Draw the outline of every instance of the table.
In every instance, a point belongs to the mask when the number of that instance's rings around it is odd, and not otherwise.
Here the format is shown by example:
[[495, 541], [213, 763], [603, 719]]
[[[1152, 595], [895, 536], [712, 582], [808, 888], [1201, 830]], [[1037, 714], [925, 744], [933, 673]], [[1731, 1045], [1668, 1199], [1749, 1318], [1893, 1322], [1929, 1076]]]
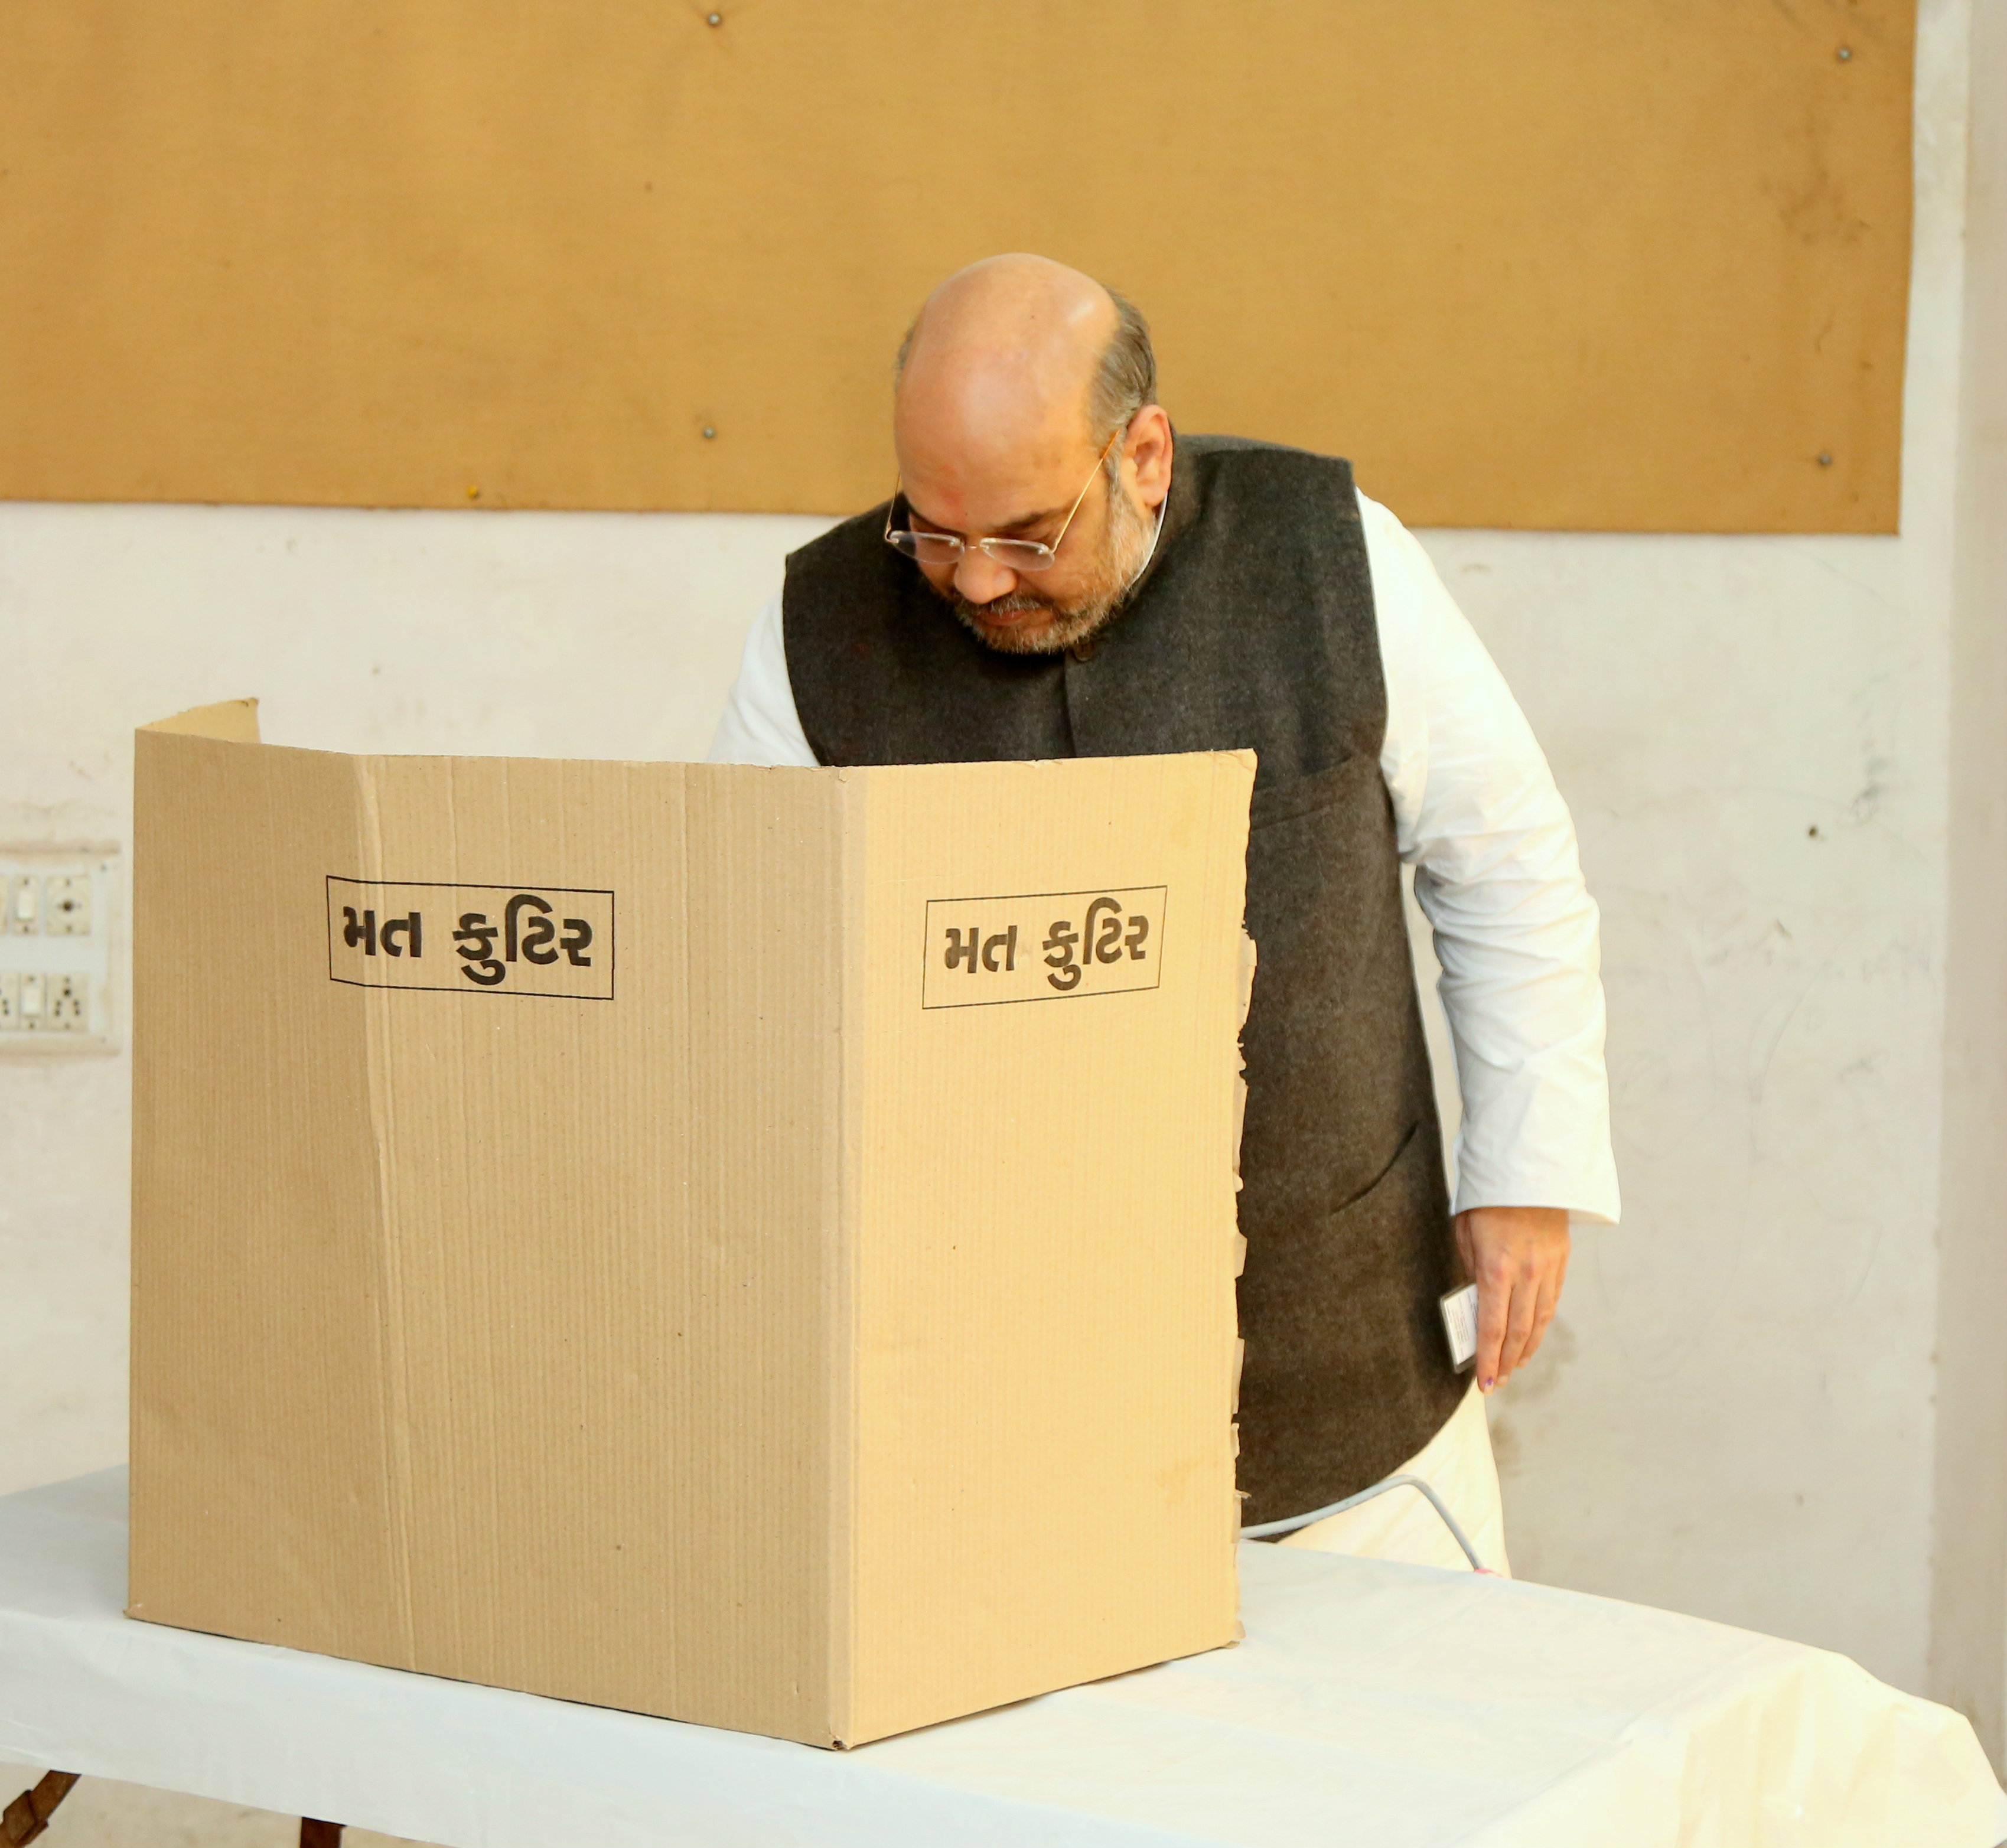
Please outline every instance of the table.
[[461, 1848], [1295, 1848], [1319, 1843], [1394, 1848], [1673, 1847], [1991, 1848], [2007, 1836], [2007, 1802], [1962, 1717], [1882, 1685], [1845, 1658], [1693, 1619], [1522, 1582], [1243, 1543], [1244, 1644], [838, 1754], [125, 1620], [124, 1475], [117, 1470], [0, 1498], [0, 1759], [168, 1788]]

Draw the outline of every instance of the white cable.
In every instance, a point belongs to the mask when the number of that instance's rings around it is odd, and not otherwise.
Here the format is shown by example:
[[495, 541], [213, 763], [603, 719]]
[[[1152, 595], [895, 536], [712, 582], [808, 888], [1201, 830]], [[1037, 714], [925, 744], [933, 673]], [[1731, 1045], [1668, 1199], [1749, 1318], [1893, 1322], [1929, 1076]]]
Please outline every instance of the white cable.
[[1397, 1473], [1347, 1498], [1303, 1515], [1240, 1529], [1242, 1539], [1265, 1539], [1295, 1531], [1361, 1504], [1397, 1487], [1409, 1487], [1419, 1490], [1434, 1508], [1476, 1572], [1487, 1571], [1474, 1549], [1456, 1520], [1429, 1483], [1416, 1475]]

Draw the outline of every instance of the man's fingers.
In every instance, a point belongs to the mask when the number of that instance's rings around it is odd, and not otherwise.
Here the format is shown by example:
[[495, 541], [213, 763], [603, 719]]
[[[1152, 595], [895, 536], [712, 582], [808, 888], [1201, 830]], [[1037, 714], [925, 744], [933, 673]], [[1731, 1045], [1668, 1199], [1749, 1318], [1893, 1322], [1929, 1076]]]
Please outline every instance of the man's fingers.
[[1507, 1331], [1511, 1291], [1508, 1281], [1502, 1289], [1500, 1281], [1487, 1265], [1476, 1276], [1479, 1298], [1478, 1335], [1474, 1370], [1480, 1390], [1488, 1393], [1502, 1376], [1500, 1371], [1501, 1355]]
[[1530, 1356], [1539, 1302], [1538, 1268], [1528, 1255], [1520, 1254], [1509, 1264], [1510, 1298], [1507, 1312], [1505, 1332], [1500, 1354], [1497, 1377], [1501, 1381], [1508, 1378]]
[[1538, 1350], [1557, 1309], [1568, 1259], [1564, 1251], [1557, 1263], [1546, 1269], [1540, 1281], [1533, 1328], [1520, 1361], [1522, 1365], [1529, 1361]]
[[1462, 1262], [1465, 1277], [1476, 1285], [1479, 1296], [1476, 1339], [1473, 1360], [1473, 1374], [1482, 1391], [1488, 1392], [1496, 1381], [1498, 1355], [1505, 1328], [1505, 1311], [1488, 1273], [1477, 1235], [1476, 1213], [1468, 1211], [1457, 1215], [1454, 1222], [1455, 1238]]
[[1456, 1215], [1453, 1222], [1455, 1236], [1466, 1278], [1472, 1282], [1479, 1281], [1480, 1264], [1473, 1225], [1474, 1214], [1467, 1211]]

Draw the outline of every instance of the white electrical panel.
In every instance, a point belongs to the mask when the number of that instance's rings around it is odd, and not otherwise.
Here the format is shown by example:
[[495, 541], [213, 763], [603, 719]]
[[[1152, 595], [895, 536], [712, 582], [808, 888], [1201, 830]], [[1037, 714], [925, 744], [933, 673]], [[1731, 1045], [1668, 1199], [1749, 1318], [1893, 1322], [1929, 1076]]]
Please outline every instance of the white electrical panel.
[[0, 847], [0, 1054], [108, 1051], [117, 1044], [112, 993], [113, 931], [119, 917], [117, 850], [103, 846]]

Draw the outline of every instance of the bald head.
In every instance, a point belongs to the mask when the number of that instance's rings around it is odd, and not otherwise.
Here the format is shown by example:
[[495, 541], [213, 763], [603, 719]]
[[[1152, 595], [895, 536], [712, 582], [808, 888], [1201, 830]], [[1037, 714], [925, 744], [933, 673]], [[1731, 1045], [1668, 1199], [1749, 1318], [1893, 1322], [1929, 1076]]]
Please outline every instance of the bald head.
[[904, 464], [908, 457], [925, 471], [929, 463], [954, 453], [966, 467], [989, 471], [1003, 459], [1059, 464], [1095, 439], [1090, 402], [1099, 366], [1119, 326], [1118, 310], [1108, 290], [1083, 273], [1039, 256], [1015, 255], [990, 258], [956, 273], [936, 287], [922, 307], [905, 351], [895, 407], [894, 436]]

